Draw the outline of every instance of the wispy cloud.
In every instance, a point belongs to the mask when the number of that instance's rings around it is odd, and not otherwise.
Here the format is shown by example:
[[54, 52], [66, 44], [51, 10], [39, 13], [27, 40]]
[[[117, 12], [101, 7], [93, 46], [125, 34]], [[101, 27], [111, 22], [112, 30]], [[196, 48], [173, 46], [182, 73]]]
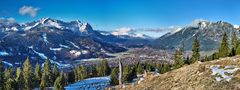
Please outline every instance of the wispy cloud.
[[24, 6], [19, 9], [19, 14], [22, 15], [28, 15], [32, 17], [35, 17], [37, 14], [39, 10], [39, 8], [37, 8], [30, 6]]

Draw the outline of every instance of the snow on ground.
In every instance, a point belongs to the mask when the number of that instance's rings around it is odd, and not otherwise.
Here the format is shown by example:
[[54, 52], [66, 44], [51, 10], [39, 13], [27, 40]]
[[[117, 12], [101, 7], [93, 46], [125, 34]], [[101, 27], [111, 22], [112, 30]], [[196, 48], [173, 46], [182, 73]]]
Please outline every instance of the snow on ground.
[[78, 47], [75, 43], [68, 41], [69, 42], [75, 47], [78, 49], [79, 49], [79, 45]]
[[63, 49], [61, 48], [50, 48], [50, 50], [57, 51], [59, 51]]
[[25, 30], [29, 30], [37, 26], [38, 24], [39, 26], [39, 22], [36, 23], [32, 26], [28, 26], [23, 29]]
[[64, 68], [71, 67], [73, 66], [69, 64], [64, 64], [51, 60], [50, 61], [51, 63], [58, 64], [56, 65], [60, 68]]
[[111, 77], [108, 76], [104, 77], [97, 77], [85, 79], [75, 83], [69, 85], [64, 88], [67, 90], [104, 90], [105, 87], [109, 86], [110, 78]]
[[47, 56], [44, 55], [46, 54], [38, 52], [33, 49], [32, 49], [34, 53], [38, 54], [42, 59], [47, 59]]
[[[232, 74], [239, 69], [240, 69], [240, 68], [238, 68], [235, 66], [225, 66], [224, 68], [220, 68], [220, 65], [214, 65], [216, 66], [211, 66], [210, 68], [212, 72], [211, 76], [212, 75], [217, 75], [215, 77], [216, 81], [223, 81], [221, 80], [230, 81], [232, 79], [233, 75], [228, 75], [231, 74]], [[227, 76], [226, 74], [227, 72]]]
[[44, 40], [45, 43], [48, 43], [47, 36], [47, 34], [45, 32], [42, 36]]
[[71, 54], [75, 56], [76, 56], [76, 57], [81, 55], [81, 52], [76, 50], [71, 50], [70, 53]]
[[61, 26], [56, 22], [49, 20], [46, 25], [48, 26], [52, 26], [57, 28], [62, 29], [62, 26]]
[[0, 56], [8, 56], [10, 54], [5, 51], [0, 51]]
[[82, 50], [82, 54], [86, 54], [89, 53], [87, 50]]
[[175, 29], [170, 32], [171, 34], [171, 35], [176, 33], [182, 30], [182, 28], [179, 28]]
[[9, 66], [14, 66], [12, 64], [6, 61], [2, 61], [3, 63]]
[[59, 44], [60, 47], [66, 48], [70, 48], [70, 47], [65, 45]]

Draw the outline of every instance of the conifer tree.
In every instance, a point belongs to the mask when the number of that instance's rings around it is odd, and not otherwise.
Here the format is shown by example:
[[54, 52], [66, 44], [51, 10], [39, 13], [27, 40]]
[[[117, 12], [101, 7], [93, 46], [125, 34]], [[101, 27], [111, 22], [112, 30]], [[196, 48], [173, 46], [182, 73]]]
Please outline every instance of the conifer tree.
[[103, 68], [103, 73], [104, 71], [103, 76], [109, 75], [111, 72], [111, 70], [108, 64], [108, 61], [107, 60], [103, 60], [102, 62]]
[[142, 74], [143, 73], [143, 69], [142, 65], [138, 62], [138, 64], [136, 66], [136, 70], [137, 74]]
[[219, 50], [219, 54], [218, 52], [219, 56], [220, 57], [227, 57], [229, 54], [228, 39], [227, 35], [228, 34], [224, 33], [221, 44]]
[[37, 63], [35, 67], [35, 81], [36, 79], [35, 83], [36, 85], [34, 86], [39, 87], [41, 79], [41, 72], [40, 65]]
[[240, 55], [240, 46], [238, 46], [236, 50], [236, 54], [239, 55]]
[[126, 82], [131, 81], [130, 79], [131, 75], [130, 77], [131, 73], [131, 69], [130, 66], [126, 65], [124, 68], [123, 72], [124, 78], [123, 76], [124, 81], [128, 81]]
[[5, 83], [5, 90], [16, 90], [17, 88], [16, 87], [15, 80], [11, 78], [8, 78]]
[[162, 74], [168, 72], [170, 70], [170, 66], [169, 65], [165, 63], [166, 64], [162, 64], [162, 68], [160, 70], [161, 75]]
[[198, 39], [199, 38], [195, 35], [193, 43], [192, 47], [193, 45], [192, 52], [191, 63], [193, 63], [197, 61], [199, 61], [200, 57], [200, 52], [199, 54], [200, 49], [200, 45]]
[[104, 76], [104, 72], [102, 71], [104, 71], [102, 66], [100, 65], [98, 65], [97, 68], [97, 75], [100, 76]]
[[108, 61], [106, 60], [102, 60], [100, 64], [100, 65], [97, 66], [97, 70], [98, 76], [105, 76], [110, 74], [111, 72], [111, 70], [108, 64]]
[[46, 73], [43, 73], [41, 78], [40, 89], [41, 90], [47, 90], [47, 82], [46, 84], [47, 80], [47, 76]]
[[136, 74], [135, 68], [131, 68], [131, 67], [127, 65], [127, 66], [124, 67], [123, 74], [124, 75], [123, 78], [125, 82], [129, 82], [133, 80], [133, 79], [137, 77]]
[[53, 73], [53, 81], [57, 80], [56, 79], [60, 74], [59, 70], [56, 64], [54, 64]]
[[4, 66], [2, 61], [0, 59], [0, 90], [4, 90]]
[[110, 84], [111, 86], [118, 85], [118, 81], [119, 83], [118, 78], [118, 69], [116, 68], [114, 68], [111, 73], [110, 78]]
[[4, 72], [4, 78], [6, 82], [9, 78], [13, 79], [13, 68], [6, 68]]
[[83, 80], [83, 79], [87, 78], [88, 74], [87, 76], [87, 71], [85, 67], [82, 65], [80, 66], [78, 71], [80, 71], [78, 73], [79, 77], [78, 75], [79, 79], [79, 80]]
[[19, 90], [23, 90], [24, 86], [24, 80], [22, 71], [20, 67], [18, 67], [16, 71], [16, 79], [15, 79], [17, 86], [18, 89], [19, 87]]
[[77, 70], [79, 69], [76, 68], [73, 70], [74, 74], [74, 80], [76, 83], [79, 79], [78, 78], [78, 71]]
[[62, 73], [60, 76], [58, 76], [54, 83], [54, 90], [64, 90], [64, 78]]
[[24, 63], [23, 68], [24, 83], [25, 87], [26, 90], [30, 90], [33, 89], [34, 85], [33, 81], [34, 79], [34, 75], [32, 66], [28, 57], [27, 58]]
[[175, 53], [174, 57], [175, 57], [174, 65], [174, 69], [177, 69], [183, 66], [184, 65], [183, 54], [182, 50], [176, 50]]
[[233, 32], [232, 34], [231, 45], [232, 43], [232, 47], [235, 51], [236, 50], [239, 44], [239, 40], [235, 32]]
[[75, 80], [75, 72], [74, 74], [75, 68], [72, 72], [71, 70], [67, 75], [68, 75], [67, 78], [68, 76], [68, 81], [66, 82], [71, 83], [73, 83]]
[[[51, 64], [49, 60], [47, 58], [44, 63], [43, 70], [42, 69], [43, 72], [42, 73], [44, 77], [45, 78], [40, 79], [43, 80], [45, 81], [46, 85], [46, 87], [49, 87], [53, 85], [53, 81], [51, 68]], [[46, 80], [44, 80], [44, 79], [45, 79]], [[42, 82], [42, 81], [41, 80], [41, 82]]]

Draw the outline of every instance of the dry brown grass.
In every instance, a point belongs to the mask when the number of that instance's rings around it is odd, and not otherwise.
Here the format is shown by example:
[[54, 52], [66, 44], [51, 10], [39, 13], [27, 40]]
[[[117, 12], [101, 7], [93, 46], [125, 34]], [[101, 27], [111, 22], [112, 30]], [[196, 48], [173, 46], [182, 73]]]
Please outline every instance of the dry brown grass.
[[226, 81], [221, 81], [219, 82], [215, 80], [214, 75], [211, 75], [211, 73], [210, 66], [215, 65], [226, 66], [233, 65], [239, 67], [240, 67], [240, 56], [234, 56], [236, 57], [224, 58], [218, 60], [201, 63], [199, 62], [193, 63], [195, 64], [185, 66], [176, 70], [171, 71], [164, 74], [160, 74], [160, 76], [148, 76], [144, 81], [137, 85], [132, 86], [132, 85], [127, 86], [126, 88], [122, 88], [122, 90], [240, 90], [240, 70], [237, 71], [233, 74], [234, 76], [232, 80], [228, 82]]

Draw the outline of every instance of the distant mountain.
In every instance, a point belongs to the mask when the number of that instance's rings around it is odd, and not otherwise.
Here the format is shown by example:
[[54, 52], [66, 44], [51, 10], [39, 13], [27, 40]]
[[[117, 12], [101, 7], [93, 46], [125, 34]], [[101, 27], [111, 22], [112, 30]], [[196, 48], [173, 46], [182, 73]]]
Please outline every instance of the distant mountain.
[[[127, 30], [123, 29], [125, 30], [119, 30], [111, 32], [103, 31], [99, 31], [102, 35], [106, 36], [112, 39], [117, 39], [117, 42], [113, 42], [115, 43], [119, 43], [119, 44], [124, 46], [127, 47], [138, 47], [149, 46], [154, 39], [151, 37], [147, 35], [134, 32], [133, 30]], [[118, 38], [115, 38], [116, 37]]]
[[215, 22], [204, 21], [206, 20], [202, 21], [194, 22], [192, 25], [184, 27], [185, 28], [179, 28], [162, 36], [153, 42], [155, 43], [151, 44], [153, 45], [153, 47], [162, 49], [173, 50], [177, 48], [183, 43], [184, 43], [186, 51], [187, 50], [191, 50], [192, 48], [192, 43], [195, 35], [197, 35], [200, 42], [200, 50], [202, 51], [206, 51], [217, 50], [222, 39], [223, 33], [226, 32], [229, 38], [230, 41], [231, 37], [231, 36], [233, 32], [236, 32], [238, 36], [240, 35], [239, 30], [239, 26], [237, 25], [233, 25], [229, 23], [221, 21]]
[[48, 18], [44, 18], [39, 20], [22, 24], [17, 24], [19, 23], [9, 20], [0, 20], [0, 57], [6, 65], [11, 66], [20, 66], [26, 58], [26, 56], [30, 58], [32, 63], [43, 63], [45, 59], [50, 59], [51, 62], [56, 64], [63, 68], [66, 67], [72, 67], [73, 64], [76, 64], [76, 61], [83, 59], [103, 57], [111, 57], [110, 53], [114, 53], [126, 51], [128, 47], [140, 47], [150, 43], [149, 39], [137, 37], [127, 36], [126, 34], [126, 38], [121, 38], [110, 33], [109, 35], [102, 33], [104, 32], [93, 30], [90, 24], [81, 22], [77, 20], [77, 21], [64, 22], [64, 21]]

